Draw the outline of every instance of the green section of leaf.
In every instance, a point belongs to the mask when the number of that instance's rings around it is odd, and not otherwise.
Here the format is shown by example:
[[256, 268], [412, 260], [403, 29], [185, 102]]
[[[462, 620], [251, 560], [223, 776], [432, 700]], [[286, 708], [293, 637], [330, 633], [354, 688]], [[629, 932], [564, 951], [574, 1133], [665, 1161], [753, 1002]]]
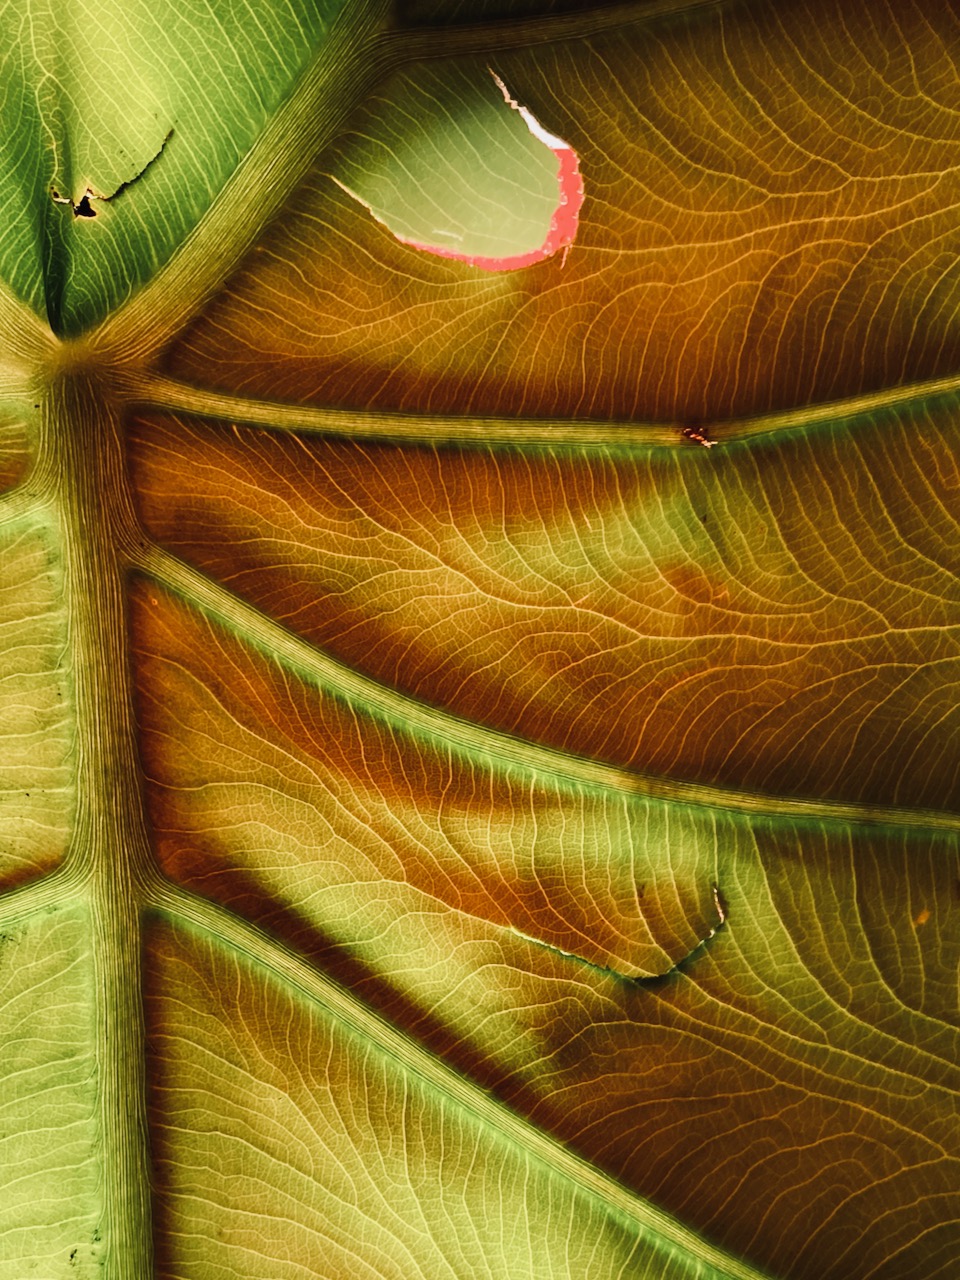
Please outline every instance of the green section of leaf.
[[230, 0], [204, 0], [186, 7], [172, 2], [78, 0], [66, 7], [51, 0], [9, 1], [0, 8], [0, 41], [7, 52], [0, 120], [0, 218], [5, 229], [0, 254], [0, 274], [58, 331], [76, 333], [106, 315], [154, 273], [192, 229], [286, 93], [340, 8], [339, 0], [275, 0], [237, 5]]
[[98, 1188], [101, 1176], [96, 1123], [98, 1083], [93, 1031], [93, 984], [89, 922], [84, 912], [58, 911], [15, 925], [0, 925], [0, 1172], [0, 1277], [7, 1280], [36, 1276], [49, 1280], [93, 1280], [100, 1272], [101, 1251], [98, 1224]]
[[[853, 828], [834, 823], [702, 818], [701, 849], [717, 857], [726, 918], [722, 930], [663, 983], [634, 985], [506, 932], [391, 877], [376, 880], [359, 849], [340, 872], [325, 824], [304, 813], [313, 796], [288, 769], [289, 784], [246, 793], [238, 778], [225, 787], [203, 762], [199, 776], [208, 780], [190, 807], [209, 821], [162, 834], [183, 852], [176, 874], [239, 911], [259, 910], [261, 921], [335, 968], [334, 939], [355, 964], [338, 967], [398, 1025], [443, 1044], [452, 1060], [493, 1082], [538, 1125], [688, 1221], [780, 1272], [785, 1249], [794, 1261], [787, 1274], [814, 1277], [934, 1275], [937, 1257], [960, 1244], [952, 1212], [960, 1155], [953, 1140], [958, 1104], [958, 846], [956, 838]], [[662, 865], [644, 900], [669, 900], [684, 869]], [[669, 835], [691, 816], [668, 811]], [[298, 859], [303, 839], [321, 842]], [[899, 1269], [904, 1254], [916, 1259], [913, 1269]], [[189, 849], [205, 851], [189, 867]], [[673, 841], [658, 845], [665, 861]], [[249, 755], [249, 742], [231, 741]]]
[[63, 569], [52, 533], [34, 520], [24, 520], [14, 527], [3, 528], [0, 540], [0, 825], [0, 882], [30, 878], [58, 863], [68, 841], [75, 800], [73, 792], [73, 730], [65, 619], [63, 609]]
[[329, 171], [399, 238], [462, 255], [501, 259], [538, 249], [546, 240], [559, 199], [556, 155], [533, 135], [518, 113], [509, 107], [491, 77], [471, 68], [449, 67], [441, 73], [427, 65], [390, 82], [368, 101], [337, 147]]
[[[509, 1138], [485, 1125], [467, 1101], [443, 1095], [320, 1008], [311, 1008], [239, 956], [202, 935], [156, 927], [150, 952], [158, 986], [149, 1013], [156, 1044], [154, 1118], [159, 1151], [165, 1275], [201, 1275], [216, 1280], [268, 1272], [279, 1280], [305, 1276], [304, 1259], [311, 1259], [310, 1275], [402, 1280], [412, 1276], [554, 1280], [712, 1280], [725, 1274], [699, 1256], [694, 1240], [686, 1248], [643, 1229]], [[232, 1171], [227, 1179], [210, 1171], [218, 1167]]]
[[[960, 1094], [960, 902], [958, 837], [826, 821], [754, 817], [556, 787], [521, 769], [444, 756], [412, 733], [407, 740], [359, 704], [342, 711], [248, 656], [232, 641], [167, 606], [161, 622], [138, 628], [148, 653], [143, 726], [160, 853], [169, 875], [261, 923], [342, 974], [398, 1024], [443, 1045], [451, 1059], [498, 1087], [537, 1124], [686, 1220], [778, 1271], [787, 1246], [800, 1276], [884, 1275], [886, 1253], [917, 1252], [929, 1262], [959, 1236], [943, 1208], [953, 1195], [960, 1157], [951, 1140]], [[596, 961], [598, 939], [684, 932], [697, 914], [704, 941], [661, 981], [635, 983], [609, 971]], [[882, 1213], [888, 1226], [882, 1242], [872, 1238], [873, 1222]], [[579, 948], [564, 941], [579, 926]], [[712, 885], [716, 915], [707, 925]]]

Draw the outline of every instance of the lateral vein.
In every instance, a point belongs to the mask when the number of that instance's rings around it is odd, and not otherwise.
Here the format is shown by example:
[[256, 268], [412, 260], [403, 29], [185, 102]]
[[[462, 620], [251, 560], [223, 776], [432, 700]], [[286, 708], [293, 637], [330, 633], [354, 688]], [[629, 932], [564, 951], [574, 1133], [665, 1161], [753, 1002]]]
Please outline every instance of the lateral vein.
[[366, 677], [289, 630], [219, 584], [156, 545], [131, 539], [127, 551], [131, 565], [195, 608], [303, 678], [354, 708], [385, 721], [399, 734], [421, 734], [468, 758], [484, 757], [492, 769], [519, 769], [578, 790], [610, 791], [701, 808], [727, 810], [747, 816], [763, 816], [952, 831], [960, 830], [960, 815], [938, 811], [782, 797], [707, 784], [682, 781], [627, 770], [605, 762], [571, 754], [486, 726], [478, 725]]

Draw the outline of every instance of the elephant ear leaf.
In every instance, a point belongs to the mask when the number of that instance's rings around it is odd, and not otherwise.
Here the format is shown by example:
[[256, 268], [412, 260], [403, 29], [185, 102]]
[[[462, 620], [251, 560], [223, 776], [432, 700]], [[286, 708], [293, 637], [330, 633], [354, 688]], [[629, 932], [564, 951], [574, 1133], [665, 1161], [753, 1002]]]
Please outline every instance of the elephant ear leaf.
[[572, 0], [302, 0], [31, 4], [0, 12], [6, 60], [0, 108], [0, 668], [0, 1277], [225, 1280], [233, 1276], [548, 1280], [947, 1280], [959, 1254], [957, 1099], [960, 1082], [960, 644], [960, 375], [956, 354], [957, 14], [928, 0], [883, 15], [870, 0], [589, 5]]

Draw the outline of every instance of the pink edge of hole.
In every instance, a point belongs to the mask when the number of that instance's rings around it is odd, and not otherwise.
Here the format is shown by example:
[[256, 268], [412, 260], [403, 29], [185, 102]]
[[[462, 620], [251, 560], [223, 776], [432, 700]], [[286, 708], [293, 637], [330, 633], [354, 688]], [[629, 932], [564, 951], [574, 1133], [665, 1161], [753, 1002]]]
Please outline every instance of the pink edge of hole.
[[499, 258], [466, 255], [449, 248], [432, 246], [397, 235], [397, 239], [413, 248], [439, 257], [457, 260], [484, 270], [498, 272], [514, 270], [538, 263], [572, 244], [577, 234], [580, 210], [584, 199], [584, 191], [577, 154], [572, 147], [551, 148], [558, 161], [558, 205], [552, 217], [547, 236], [540, 248], [521, 254]]

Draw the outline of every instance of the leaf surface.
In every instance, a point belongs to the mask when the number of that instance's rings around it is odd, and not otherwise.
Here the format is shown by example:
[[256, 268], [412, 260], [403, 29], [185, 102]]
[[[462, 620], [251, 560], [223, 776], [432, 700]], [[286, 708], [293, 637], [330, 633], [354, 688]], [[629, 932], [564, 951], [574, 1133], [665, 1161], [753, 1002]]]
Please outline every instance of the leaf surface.
[[70, 1259], [73, 1275], [94, 1276], [107, 1249], [97, 1219], [98, 1166], [96, 1112], [97, 1088], [89, 920], [82, 911], [68, 910], [38, 916], [25, 926], [0, 933], [0, 1026], [3, 1035], [2, 1150], [5, 1190], [0, 1217], [0, 1263], [4, 1274], [69, 1274], [64, 1264]]
[[[947, 1280], [960, 1250], [958, 1181], [960, 497], [956, 328], [957, 13], [924, 0], [892, 14], [866, 3], [449, 4], [303, 6], [44, 9], [31, 3], [2, 10], [11, 62], [6, 139], [0, 310], [0, 1007], [4, 1050], [0, 1276], [220, 1277], [527, 1277]], [[549, 133], [575, 150], [585, 200], [567, 249], [511, 271], [488, 268], [541, 250], [559, 211], [558, 159], [502, 97], [491, 70]]]
[[[189, 5], [82, 1], [65, 7], [45, 0], [7, 1], [0, 10], [0, 37], [9, 54], [0, 122], [5, 140], [0, 156], [0, 185], [5, 233], [0, 258], [0, 275], [57, 329], [75, 334], [99, 320], [153, 274], [187, 236], [283, 98], [336, 15], [339, 5], [280, 0], [239, 7], [214, 0]], [[88, 216], [75, 216], [86, 195]]]
[[[577, 151], [586, 188], [581, 230], [565, 262], [559, 255], [534, 273], [495, 278], [410, 254], [381, 228], [364, 220], [318, 167], [254, 264], [240, 274], [175, 358], [184, 376], [260, 395], [419, 410], [638, 419], [716, 420], [843, 397], [951, 371], [958, 278], [954, 246], [958, 131], [954, 99], [956, 14], [910, 5], [888, 22], [866, 2], [844, 11], [757, 3], [651, 20], [586, 39], [498, 55], [491, 63], [520, 102]], [[489, 57], [477, 57], [474, 73], [482, 81]]]

